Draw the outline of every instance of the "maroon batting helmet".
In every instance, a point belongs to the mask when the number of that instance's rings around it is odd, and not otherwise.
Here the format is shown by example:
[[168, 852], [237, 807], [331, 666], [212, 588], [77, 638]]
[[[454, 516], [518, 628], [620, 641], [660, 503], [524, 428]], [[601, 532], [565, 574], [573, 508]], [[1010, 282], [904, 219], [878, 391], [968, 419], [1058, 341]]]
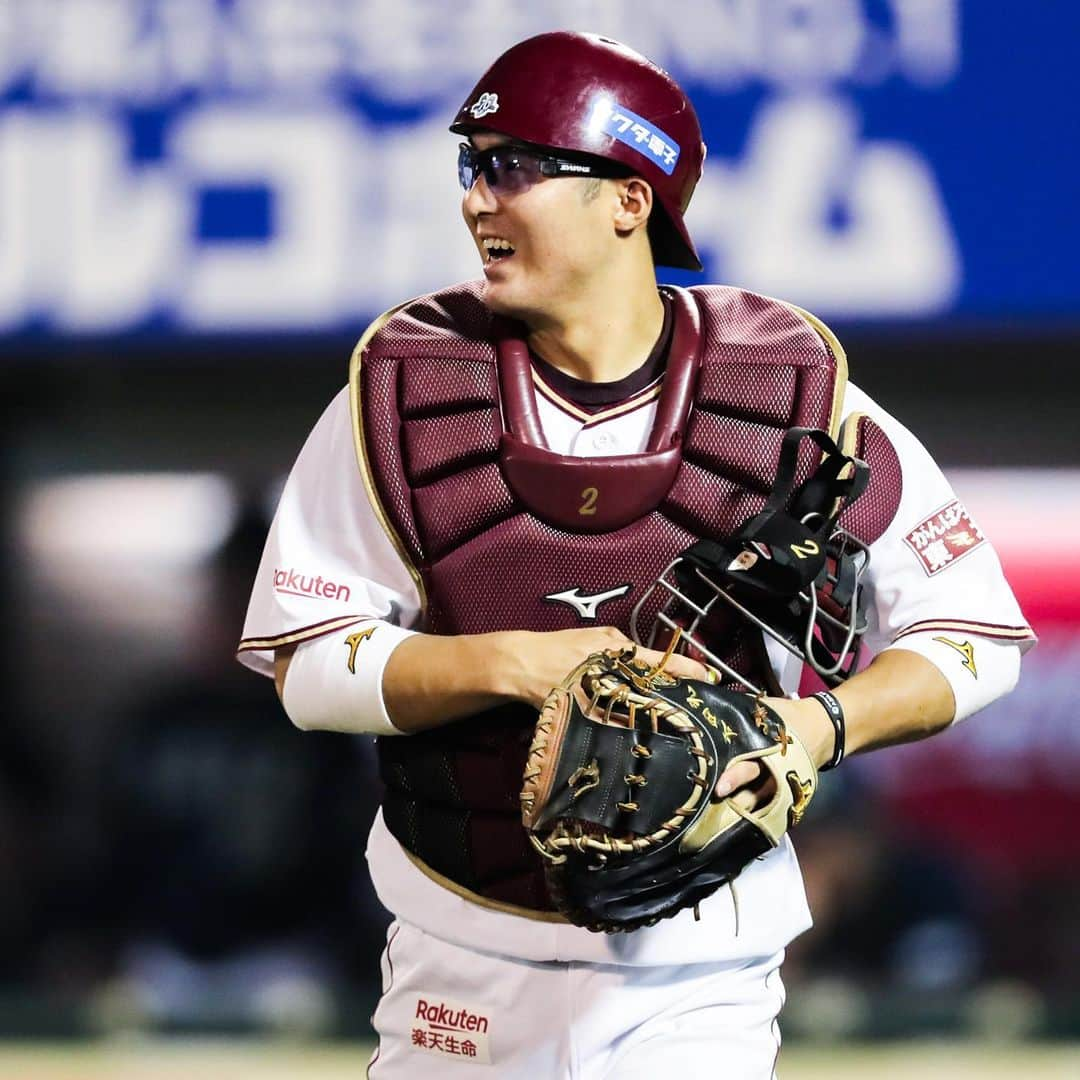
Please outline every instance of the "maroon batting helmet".
[[542, 34], [518, 43], [498, 58], [467, 97], [449, 130], [466, 136], [479, 131], [496, 132], [535, 146], [595, 156], [621, 163], [651, 184], [656, 200], [648, 229], [656, 264], [696, 270], [703, 269], [683, 217], [702, 171], [705, 153], [700, 124], [692, 104], [671, 76], [640, 54], [615, 41], [595, 35], [562, 31]]

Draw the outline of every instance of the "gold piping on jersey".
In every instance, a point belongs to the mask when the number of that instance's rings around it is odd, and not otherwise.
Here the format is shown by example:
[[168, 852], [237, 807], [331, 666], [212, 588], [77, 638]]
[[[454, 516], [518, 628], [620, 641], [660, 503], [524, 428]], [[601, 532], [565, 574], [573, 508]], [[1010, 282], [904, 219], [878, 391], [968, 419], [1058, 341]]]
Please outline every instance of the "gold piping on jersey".
[[406, 856], [423, 874], [435, 883], [462, 898], [480, 907], [537, 921], [569, 925], [569, 920], [557, 912], [541, 911], [487, 898], [471, 891], [432, 869], [416, 855], [399, 845]]
[[391, 523], [379, 497], [372, 475], [365, 442], [361, 404], [360, 376], [363, 354], [374, 335], [386, 325], [395, 314], [420, 298], [416, 297], [386, 311], [372, 322], [362, 335], [354, 349], [350, 361], [349, 377], [350, 389], [349, 399], [356, 457], [359, 469], [370, 504], [380, 524], [409, 573], [418, 592], [421, 612], [427, 611], [427, 595], [422, 578], [409, 555], [405, 545]]
[[237, 651], [270, 650], [290, 644], [297, 644], [323, 636], [365, 621], [371, 621], [372, 616], [343, 616], [337, 618], [273, 636], [258, 638], [245, 638], [240, 641]]
[[952, 620], [943, 618], [923, 620], [904, 628], [893, 636], [892, 643], [896, 643], [903, 638], [912, 634], [936, 632], [952, 632], [962, 634], [973, 634], [984, 638], [1018, 642], [1026, 640], [1035, 640], [1036, 636], [1030, 626], [1010, 626], [961, 620]]
[[846, 353], [833, 331], [823, 322], [811, 313], [787, 301], [776, 300], [808, 323], [827, 346], [836, 363], [836, 371], [828, 430], [828, 434], [835, 440], [837, 436], [843, 401], [845, 394], [848, 376]]
[[547, 400], [574, 418], [583, 422], [586, 427], [610, 420], [630, 412], [656, 398], [660, 395], [662, 387], [662, 378], [625, 401], [611, 407], [591, 413], [581, 408], [575, 403], [565, 398], [547, 384], [534, 368], [532, 372], [532, 380], [535, 387]]

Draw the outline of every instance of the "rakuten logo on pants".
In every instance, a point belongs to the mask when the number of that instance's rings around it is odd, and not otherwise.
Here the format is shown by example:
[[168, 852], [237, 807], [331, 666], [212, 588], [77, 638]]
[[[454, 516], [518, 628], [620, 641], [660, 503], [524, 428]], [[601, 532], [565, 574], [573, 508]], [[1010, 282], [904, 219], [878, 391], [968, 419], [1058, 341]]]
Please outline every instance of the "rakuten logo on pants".
[[463, 1061], [487, 1064], [491, 1062], [489, 1040], [489, 1017], [473, 1007], [428, 996], [419, 996], [417, 1000], [412, 1025], [410, 1043], [413, 1049], [433, 1052]]

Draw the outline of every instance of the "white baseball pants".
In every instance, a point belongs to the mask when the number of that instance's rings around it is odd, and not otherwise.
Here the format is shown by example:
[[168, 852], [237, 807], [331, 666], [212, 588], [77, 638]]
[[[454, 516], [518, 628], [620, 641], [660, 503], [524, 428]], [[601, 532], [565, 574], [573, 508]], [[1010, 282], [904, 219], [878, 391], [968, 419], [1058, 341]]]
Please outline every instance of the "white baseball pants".
[[380, 1041], [369, 1068], [370, 1080], [434, 1077], [440, 1080], [513, 1080], [644, 1080], [667, 1075], [683, 1080], [772, 1080], [781, 1043], [776, 1019], [785, 999], [779, 968], [784, 952], [739, 963], [713, 963], [652, 967], [566, 962], [534, 962], [479, 952], [446, 942], [405, 923], [393, 923], [382, 959], [383, 994], [372, 1019]]

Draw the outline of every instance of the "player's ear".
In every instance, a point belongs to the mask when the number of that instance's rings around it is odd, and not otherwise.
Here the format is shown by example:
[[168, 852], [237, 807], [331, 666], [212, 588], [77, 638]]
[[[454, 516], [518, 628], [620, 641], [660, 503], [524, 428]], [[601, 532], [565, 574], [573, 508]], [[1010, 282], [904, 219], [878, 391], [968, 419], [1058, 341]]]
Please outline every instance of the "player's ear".
[[646, 224], [652, 209], [653, 201], [652, 187], [638, 175], [614, 180], [617, 197], [617, 202], [614, 218], [614, 224], [619, 233], [628, 233], [642, 227]]

